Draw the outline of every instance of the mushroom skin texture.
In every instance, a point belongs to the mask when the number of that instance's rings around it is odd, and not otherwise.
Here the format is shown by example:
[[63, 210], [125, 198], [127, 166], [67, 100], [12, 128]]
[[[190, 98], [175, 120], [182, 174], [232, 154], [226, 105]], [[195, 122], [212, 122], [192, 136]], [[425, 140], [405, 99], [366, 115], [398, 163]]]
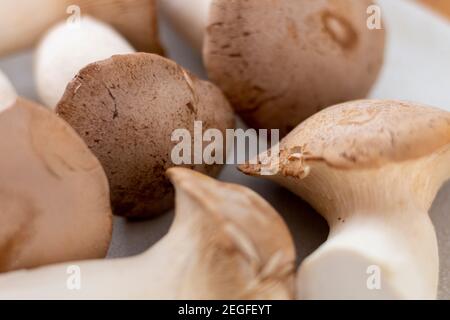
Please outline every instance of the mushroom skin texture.
[[[330, 227], [329, 238], [322, 246], [302, 263], [298, 272], [298, 297], [304, 299], [435, 299], [437, 294], [439, 263], [437, 242], [434, 228], [427, 213], [440, 187], [450, 176], [450, 113], [437, 109], [412, 103], [395, 101], [361, 100], [330, 107], [313, 116], [295, 129], [280, 142], [280, 157], [272, 159], [271, 169], [273, 174], [265, 177], [284, 186], [310, 203], [327, 221]], [[246, 164], [240, 168], [246, 174], [259, 176], [263, 166]], [[372, 281], [379, 281], [382, 288], [374, 287]], [[267, 164], [268, 159], [262, 156], [260, 160]]]
[[[186, 129], [194, 138], [194, 121], [203, 121], [203, 130], [218, 129], [225, 137], [225, 131], [235, 127], [234, 114], [228, 102], [219, 89], [210, 83], [197, 79], [174, 62], [159, 56], [145, 53], [137, 53], [128, 55], [119, 55], [103, 61], [92, 64], [81, 70], [74, 80], [69, 84], [56, 110], [59, 115], [73, 126], [100, 160], [109, 178], [113, 208], [115, 214], [132, 218], [144, 218], [163, 213], [173, 207], [173, 189], [165, 174], [166, 169], [174, 166], [171, 157], [172, 150], [179, 142], [172, 142], [172, 135], [176, 129]], [[189, 167], [212, 176], [218, 175], [222, 165], [197, 164]], [[226, 157], [226, 148], [223, 144], [222, 154]]]
[[109, 245], [112, 231], [112, 216], [109, 200], [109, 189], [105, 173], [99, 162], [71, 127], [49, 110], [19, 97], [13, 106], [0, 113], [0, 161], [0, 272], [4, 272], [79, 259], [105, 258]]
[[0, 30], [2, 30], [2, 40], [0, 44], [0, 56], [14, 53], [14, 52], [32, 47], [45, 32], [53, 25], [62, 20], [70, 20], [76, 17], [76, 12], [69, 9], [79, 6], [81, 16], [90, 15], [112, 26], [125, 37], [137, 50], [162, 54], [162, 49], [159, 41], [156, 8], [156, 0], [42, 0], [38, 1], [32, 0], [2, 0], [0, 6]]
[[[138, 256], [124, 259], [76, 262], [52, 266], [30, 271], [16, 272], [0, 276], [0, 299], [190, 299], [210, 300], [219, 299], [235, 300], [242, 299], [290, 299], [294, 298], [295, 250], [289, 230], [277, 212], [264, 200], [254, 192], [244, 187], [220, 182], [188, 169], [174, 168], [167, 172], [176, 188], [176, 215], [172, 227], [166, 236], [146, 252]], [[81, 290], [68, 290], [64, 285], [67, 281], [67, 271], [69, 266], [78, 266], [81, 274]]]
[[13, 105], [17, 97], [17, 94], [14, 88], [4, 73], [0, 70], [0, 112], [4, 111], [5, 110]]
[[121, 35], [108, 25], [100, 21], [90, 17], [83, 17], [77, 25], [62, 22], [56, 25], [48, 31], [41, 41], [36, 51], [34, 69], [36, 87], [41, 100], [45, 105], [51, 108], [55, 108], [62, 96], [68, 83], [72, 80], [79, 70], [90, 63], [109, 58], [113, 55], [118, 54], [132, 53], [136, 51], [132, 47]]
[[[369, 6], [374, 2], [370, 0], [353, 1], [345, 0], [286, 0], [282, 1], [264, 0], [197, 0], [198, 7], [186, 8], [189, 2], [182, 0], [164, 0], [161, 5], [172, 19], [182, 28], [189, 38], [197, 37], [194, 44], [203, 43], [203, 58], [210, 79], [221, 88], [237, 112], [247, 124], [255, 128], [278, 129], [283, 137], [305, 119], [324, 108], [342, 102], [366, 97], [377, 78], [384, 59], [385, 29], [369, 30], [367, 23], [370, 16], [367, 12]], [[195, 26], [205, 26], [206, 30], [195, 30]], [[197, 21], [188, 24], [189, 18]], [[198, 17], [205, 12], [208, 17]], [[198, 14], [188, 13], [196, 9]]]

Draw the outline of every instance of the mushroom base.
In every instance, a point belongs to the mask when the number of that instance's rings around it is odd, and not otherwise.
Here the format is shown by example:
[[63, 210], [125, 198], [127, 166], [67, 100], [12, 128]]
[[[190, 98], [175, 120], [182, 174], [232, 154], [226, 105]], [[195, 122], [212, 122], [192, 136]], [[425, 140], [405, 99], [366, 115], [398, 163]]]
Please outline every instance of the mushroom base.
[[[438, 254], [437, 243], [432, 224], [426, 213], [415, 215], [417, 219], [410, 231], [400, 232], [395, 227], [395, 222], [389, 225], [374, 219], [368, 223], [366, 219], [349, 221], [347, 226], [340, 226], [333, 230], [327, 242], [305, 261], [299, 269], [298, 278], [298, 298], [307, 299], [384, 299], [435, 299], [437, 294]], [[414, 226], [422, 226], [421, 233]], [[411, 250], [411, 245], [415, 245], [415, 250]]]

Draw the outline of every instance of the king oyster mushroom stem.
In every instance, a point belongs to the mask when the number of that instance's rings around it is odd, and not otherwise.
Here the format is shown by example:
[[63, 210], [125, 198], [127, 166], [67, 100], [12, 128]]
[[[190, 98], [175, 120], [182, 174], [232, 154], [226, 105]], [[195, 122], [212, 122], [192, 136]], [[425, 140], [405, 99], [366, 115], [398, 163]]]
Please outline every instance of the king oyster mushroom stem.
[[[315, 115], [299, 126], [280, 143], [280, 160], [273, 159], [280, 169], [276, 175], [266, 177], [279, 183], [306, 200], [328, 220], [330, 228], [329, 238], [321, 247], [303, 262], [298, 272], [298, 297], [309, 299], [379, 299], [435, 299], [437, 294], [439, 263], [437, 242], [434, 228], [427, 213], [440, 187], [450, 176], [450, 113], [437, 109], [412, 103], [393, 101], [368, 101], [362, 100], [334, 106]], [[261, 165], [245, 165], [240, 168], [246, 174], [258, 176], [261, 170]]]
[[[64, 95], [57, 106], [56, 112], [76, 130], [100, 160], [110, 180], [112, 204], [115, 214], [133, 218], [149, 217], [163, 213], [173, 207], [173, 190], [164, 172], [173, 166], [182, 164], [201, 172], [214, 176], [218, 174], [226, 158], [227, 149], [225, 141], [216, 148], [214, 158], [221, 158], [213, 164], [203, 160], [201, 164], [176, 163], [173, 158], [173, 150], [178, 144], [178, 136], [174, 141], [174, 134], [183, 130], [183, 136], [188, 135], [188, 143], [194, 151], [195, 124], [201, 122], [204, 133], [211, 128], [224, 137], [227, 129], [233, 129], [235, 125], [234, 114], [228, 102], [220, 90], [211, 83], [198, 79], [174, 62], [160, 56], [146, 53], [137, 53], [125, 55], [118, 55], [106, 60], [91, 64], [81, 70], [76, 77], [67, 87]], [[205, 142], [201, 151], [202, 156], [207, 146]]]
[[[191, 170], [180, 168], [169, 169], [168, 173], [176, 189], [176, 214], [172, 227], [166, 236], [146, 252], [138, 256], [124, 259], [76, 262], [52, 266], [30, 271], [21, 271], [0, 276], [0, 298], [5, 299], [207, 299], [292, 299], [294, 295], [294, 272], [295, 250], [290, 234], [283, 220], [273, 208], [258, 195], [245, 187], [222, 183]], [[66, 286], [69, 277], [66, 271], [72, 266], [78, 266], [80, 273], [80, 290], [69, 290]]]
[[14, 104], [0, 113], [0, 221], [0, 272], [15, 270], [80, 259], [91, 259], [105, 257], [109, 246], [112, 230], [112, 216], [109, 198], [109, 188], [105, 173], [99, 162], [71, 127], [51, 111], [18, 97]]
[[110, 26], [100, 21], [90, 17], [84, 17], [75, 25], [66, 22], [62, 22], [56, 25], [48, 31], [40, 42], [35, 55], [35, 62], [34, 71], [35, 81], [38, 93], [43, 103], [50, 108], [54, 108], [63, 95], [67, 84], [73, 79], [80, 69], [91, 63], [109, 58], [113, 55], [118, 54], [133, 53], [135, 51], [129, 43], [117, 32]]
[[381, 23], [374, 28], [369, 28], [368, 23], [371, 17], [368, 13], [368, 8], [375, 3], [370, 0], [353, 1], [345, 0], [286, 0], [282, 1], [264, 0], [198, 0], [194, 1], [176, 0], [161, 0], [161, 6], [175, 26], [202, 52], [205, 65], [210, 79], [222, 89], [232, 105], [247, 124], [254, 128], [279, 129], [281, 137], [285, 135], [308, 117], [328, 106], [366, 97], [377, 78], [384, 59], [385, 31]]
[[4, 111], [5, 110], [13, 105], [17, 97], [17, 94], [14, 88], [4, 73], [0, 70], [0, 112]]
[[0, 56], [12, 53], [33, 46], [40, 37], [53, 25], [62, 20], [66, 20], [70, 23], [76, 22], [79, 16], [90, 15], [110, 25], [127, 38], [138, 51], [163, 53], [159, 42], [155, 0], [42, 0], [38, 1], [32, 0], [2, 0], [0, 4], [0, 30], [2, 30], [2, 40], [0, 44]]

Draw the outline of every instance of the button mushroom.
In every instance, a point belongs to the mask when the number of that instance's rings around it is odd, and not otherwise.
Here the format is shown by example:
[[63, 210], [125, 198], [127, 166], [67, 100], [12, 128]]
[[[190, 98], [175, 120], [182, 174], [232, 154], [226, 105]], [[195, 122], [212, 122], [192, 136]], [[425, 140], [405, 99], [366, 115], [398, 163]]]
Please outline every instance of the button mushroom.
[[194, 1], [176, 0], [163, 0], [160, 6], [185, 35], [198, 47], [203, 47], [203, 56], [209, 77], [222, 89], [236, 110], [249, 125], [256, 128], [279, 129], [282, 137], [305, 119], [323, 108], [338, 103], [365, 97], [375, 81], [382, 65], [385, 35], [384, 29], [369, 30], [367, 8], [374, 3], [369, 0], [354, 1], [342, 0], [287, 0], [283, 1], [261, 0], [198, 0]]
[[[2, 40], [0, 44], [0, 56], [33, 46], [46, 30], [59, 21], [69, 17], [70, 13], [75, 20], [78, 14], [85, 15], [91, 15], [111, 25], [127, 38], [134, 47], [140, 51], [160, 53], [162, 52], [158, 37], [158, 31], [155, 0], [105, 0], [101, 1], [95, 0], [2, 0], [0, 4], [0, 30], [2, 30]], [[75, 5], [79, 8], [81, 12], [77, 12]]]
[[[314, 253], [303, 262], [298, 272], [298, 297], [310, 299], [346, 298], [361, 299], [432, 299], [436, 297], [438, 281], [438, 249], [434, 228], [427, 213], [438, 190], [450, 176], [450, 113], [437, 109], [412, 103], [393, 101], [366, 101], [362, 100], [334, 106], [315, 115], [299, 126], [280, 143], [280, 157], [271, 159], [273, 172], [279, 171], [268, 178], [281, 184], [306, 200], [326, 218], [331, 228], [328, 240]], [[240, 168], [245, 173], [258, 176], [261, 171], [261, 165], [245, 165]], [[259, 158], [265, 163], [269, 159]]]
[[17, 95], [12, 85], [0, 69], [0, 112], [1, 112], [6, 109], [13, 105], [15, 100], [16, 100]]
[[[110, 59], [92, 64], [83, 69], [68, 86], [65, 93], [56, 110], [59, 115], [71, 124], [84, 139], [103, 164], [110, 182], [113, 207], [116, 214], [134, 218], [139, 217], [147, 217], [164, 212], [173, 206], [173, 190], [165, 175], [165, 171], [174, 165], [171, 158], [172, 150], [178, 143], [172, 141], [172, 135], [176, 129], [187, 129], [193, 138], [195, 122], [201, 121], [204, 130], [217, 129], [225, 136], [225, 129], [234, 128], [234, 117], [231, 107], [219, 89], [209, 83], [195, 78], [175, 63], [160, 56], [143, 53], [115, 56]], [[220, 165], [199, 164], [190, 166], [197, 170], [213, 175], [219, 173]], [[226, 155], [225, 147], [221, 144], [217, 150], [217, 154]]]
[[[295, 250], [291, 236], [283, 220], [271, 206], [255, 193], [244, 187], [219, 182], [190, 170], [179, 168], [169, 170], [169, 175], [176, 188], [177, 196], [176, 217], [168, 234], [148, 251], [139, 256], [124, 259], [77, 262], [47, 267], [33, 271], [18, 272], [0, 276], [0, 299], [223, 299], [291, 299], [294, 295], [294, 274]], [[72, 290], [64, 285], [70, 282], [70, 277], [67, 273], [71, 266], [79, 270], [79, 290]]]
[[109, 191], [106, 176], [100, 164], [73, 129], [53, 113], [34, 103], [18, 98], [14, 105], [0, 113], [0, 192], [0, 272], [37, 267], [42, 265], [80, 259], [100, 258], [105, 256], [111, 239], [112, 218], [109, 200]]
[[90, 63], [106, 59], [115, 54], [131, 53], [135, 51], [125, 39], [110, 26], [92, 18], [84, 16], [77, 26], [62, 22], [53, 27], [43, 38], [40, 43], [36, 52], [35, 63], [35, 80], [38, 93], [43, 103], [49, 107], [54, 108], [62, 96], [67, 85], [77, 73], [82, 68]]

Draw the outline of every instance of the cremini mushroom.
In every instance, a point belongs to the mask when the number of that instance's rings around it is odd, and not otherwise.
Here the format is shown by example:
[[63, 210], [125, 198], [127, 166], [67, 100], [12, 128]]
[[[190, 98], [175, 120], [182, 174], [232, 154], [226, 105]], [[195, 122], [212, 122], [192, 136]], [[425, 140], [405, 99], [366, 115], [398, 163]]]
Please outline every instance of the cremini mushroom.
[[[302, 263], [298, 273], [298, 297], [310, 299], [346, 298], [363, 299], [434, 299], [437, 293], [439, 261], [435, 230], [427, 213], [438, 190], [450, 176], [450, 112], [412, 103], [393, 101], [361, 100], [330, 107], [310, 118], [291, 132], [280, 144], [280, 156], [267, 159], [262, 155], [259, 160], [268, 165], [265, 171], [274, 173], [266, 177], [281, 184], [306, 200], [328, 221], [331, 230], [327, 241], [315, 252]], [[240, 167], [247, 174], [258, 176], [264, 166], [248, 164]]]
[[[166, 170], [175, 165], [172, 158], [172, 150], [178, 143], [173, 141], [172, 136], [177, 129], [189, 130], [190, 140], [194, 145], [195, 122], [201, 122], [203, 130], [216, 129], [225, 137], [225, 129], [234, 128], [234, 117], [232, 109], [220, 90], [210, 83], [198, 79], [175, 63], [158, 55], [143, 53], [120, 55], [92, 64], [81, 70], [74, 80], [69, 84], [56, 110], [59, 115], [71, 124], [87, 143], [103, 164], [110, 182], [113, 207], [116, 214], [133, 218], [146, 217], [162, 213], [173, 206], [173, 190], [165, 175]], [[221, 166], [192, 161], [190, 167], [212, 175], [217, 174]], [[222, 143], [217, 149], [217, 156], [226, 157], [226, 148]]]
[[13, 105], [15, 100], [16, 100], [17, 94], [14, 88], [4, 73], [0, 70], [0, 112], [1, 112], [6, 109]]
[[118, 54], [122, 54], [135, 52], [131, 45], [117, 32], [110, 26], [91, 17], [83, 17], [78, 24], [71, 24], [64, 22], [59, 23], [49, 30], [43, 38], [37, 48], [35, 59], [35, 82], [38, 93], [43, 103], [50, 108], [54, 108], [62, 96], [67, 85], [73, 78], [77, 74], [80, 69], [91, 63], [109, 58], [113, 55]]
[[111, 237], [112, 219], [109, 198], [109, 191], [106, 176], [100, 164], [82, 140], [71, 127], [53, 113], [40, 106], [18, 97], [15, 104], [0, 113], [0, 192], [0, 272], [37, 267], [42, 265], [80, 259], [102, 258], [106, 255]]
[[[124, 259], [77, 262], [46, 267], [32, 271], [17, 272], [0, 276], [0, 298], [5, 299], [292, 299], [294, 295], [294, 275], [295, 251], [292, 239], [286, 225], [276, 211], [258, 195], [245, 187], [219, 182], [191, 170], [173, 167], [168, 173], [176, 189], [176, 216], [169, 233], [161, 240], [146, 252], [138, 256]], [[78, 290], [71, 290], [71, 285], [78, 285]], [[73, 275], [67, 271], [75, 270]], [[79, 274], [79, 280], [73, 278]]]
[[44, 33], [53, 25], [61, 20], [76, 21], [80, 16], [91, 15], [109, 24], [126, 37], [137, 50], [148, 52], [161, 53], [162, 51], [159, 41], [155, 0], [42, 0], [38, 1], [32, 0], [2, 0], [0, 4], [0, 27], [1, 33], [0, 56], [12, 53], [33, 46]]
[[384, 29], [369, 28], [367, 22], [380, 17], [368, 14], [368, 9], [374, 2], [370, 0], [353, 1], [343, 0], [286, 0], [282, 1], [264, 0], [197, 0], [193, 1], [177, 0], [163, 0], [160, 5], [182, 33], [198, 48], [203, 48], [203, 57], [210, 79], [222, 89], [236, 110], [249, 125], [256, 128], [279, 129], [282, 137], [305, 119], [323, 108], [334, 104], [365, 97], [376, 80], [383, 62], [385, 34]]

